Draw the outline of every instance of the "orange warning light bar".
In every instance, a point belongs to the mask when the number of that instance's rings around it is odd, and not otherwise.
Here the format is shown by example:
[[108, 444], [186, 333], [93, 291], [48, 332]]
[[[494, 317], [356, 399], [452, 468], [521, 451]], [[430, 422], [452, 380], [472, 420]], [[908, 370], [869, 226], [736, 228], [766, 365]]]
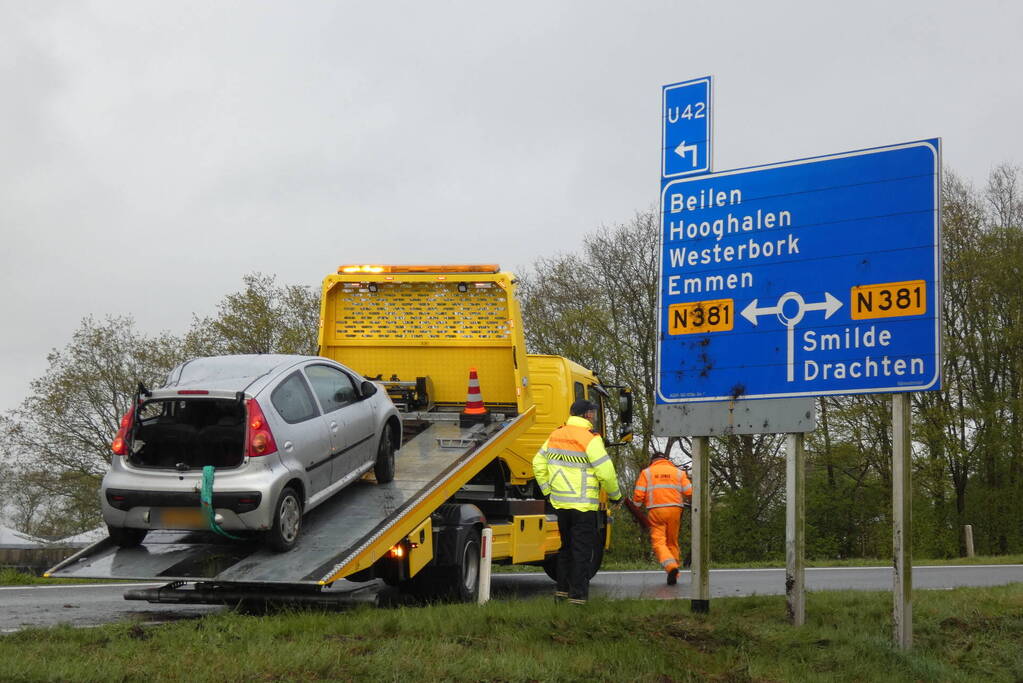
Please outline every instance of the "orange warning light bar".
[[338, 267], [338, 273], [344, 274], [365, 273], [378, 274], [382, 273], [405, 274], [465, 273], [496, 273], [500, 272], [500, 266], [496, 264], [464, 265], [367, 265], [351, 264]]

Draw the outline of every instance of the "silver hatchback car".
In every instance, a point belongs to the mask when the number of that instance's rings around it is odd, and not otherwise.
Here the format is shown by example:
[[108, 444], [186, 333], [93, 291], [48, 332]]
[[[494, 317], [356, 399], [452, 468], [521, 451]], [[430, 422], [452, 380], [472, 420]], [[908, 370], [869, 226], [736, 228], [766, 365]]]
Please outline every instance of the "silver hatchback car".
[[[145, 394], [123, 419], [113, 444], [114, 456], [101, 488], [102, 513], [114, 542], [125, 547], [140, 544], [150, 529], [205, 529], [262, 532], [267, 547], [282, 552], [291, 549], [299, 536], [303, 515], [372, 469], [379, 484], [394, 478], [394, 454], [401, 444], [401, 424], [395, 407], [385, 391], [348, 368], [326, 358], [285, 355], [238, 355], [193, 359], [171, 370], [164, 387]], [[209, 513], [200, 507], [203, 485], [212, 486]]]

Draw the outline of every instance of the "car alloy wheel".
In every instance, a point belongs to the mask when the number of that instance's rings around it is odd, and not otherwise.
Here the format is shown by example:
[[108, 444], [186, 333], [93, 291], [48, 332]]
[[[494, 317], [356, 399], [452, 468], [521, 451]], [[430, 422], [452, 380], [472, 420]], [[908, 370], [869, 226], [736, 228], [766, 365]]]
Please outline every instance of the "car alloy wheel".
[[280, 526], [282, 538], [289, 543], [294, 543], [298, 535], [301, 521], [301, 511], [297, 500], [294, 495], [289, 495], [282, 500], [279, 514], [281, 522]]
[[289, 486], [282, 491], [277, 503], [272, 528], [266, 534], [266, 545], [272, 550], [278, 552], [285, 552], [291, 549], [295, 544], [300, 532], [302, 516], [302, 505], [296, 490]]

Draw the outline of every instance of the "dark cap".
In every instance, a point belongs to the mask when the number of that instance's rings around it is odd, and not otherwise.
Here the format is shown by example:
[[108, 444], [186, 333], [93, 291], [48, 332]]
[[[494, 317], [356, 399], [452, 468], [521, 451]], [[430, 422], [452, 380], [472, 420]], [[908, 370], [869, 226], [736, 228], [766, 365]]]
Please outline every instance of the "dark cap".
[[570, 414], [573, 416], [583, 416], [588, 412], [597, 410], [597, 405], [590, 401], [581, 398], [573, 403], [570, 408]]

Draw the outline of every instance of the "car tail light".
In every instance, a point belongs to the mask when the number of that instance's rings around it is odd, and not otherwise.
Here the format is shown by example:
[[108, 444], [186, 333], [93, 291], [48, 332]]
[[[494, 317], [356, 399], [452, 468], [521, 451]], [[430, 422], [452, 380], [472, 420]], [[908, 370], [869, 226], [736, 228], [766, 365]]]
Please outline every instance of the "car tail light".
[[127, 437], [131, 426], [133, 424], [135, 407], [133, 405], [126, 414], [121, 418], [119, 428], [111, 447], [114, 454], [119, 455], [127, 455], [128, 451]]
[[277, 452], [277, 447], [270, 428], [258, 403], [255, 399], [246, 399], [247, 419], [246, 454], [250, 457], [256, 457], [268, 455]]

